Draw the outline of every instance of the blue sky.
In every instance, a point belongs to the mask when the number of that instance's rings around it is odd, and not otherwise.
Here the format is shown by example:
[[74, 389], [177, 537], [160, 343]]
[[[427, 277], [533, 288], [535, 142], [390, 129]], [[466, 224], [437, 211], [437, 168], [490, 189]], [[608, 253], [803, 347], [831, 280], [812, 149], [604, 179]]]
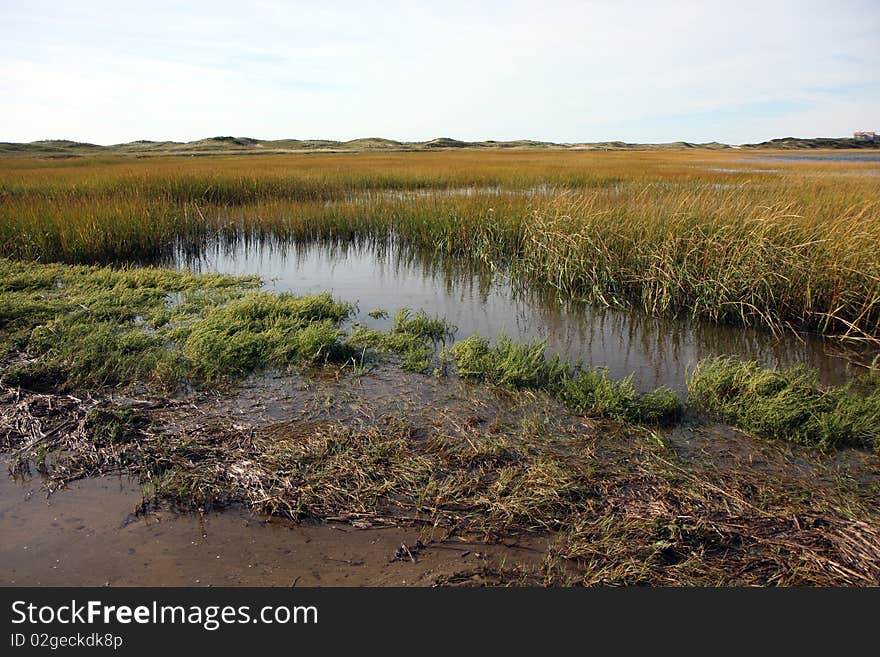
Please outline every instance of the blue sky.
[[307, 2], [124, 2], [59, 2], [0, 0], [0, 142], [63, 138], [106, 144], [141, 139], [186, 141], [216, 135], [286, 138], [350, 139], [369, 135], [416, 141], [445, 135], [461, 139], [540, 139], [556, 141], [718, 141], [742, 143], [782, 136], [841, 136], [861, 129], [880, 130], [880, 2], [625, 2]]

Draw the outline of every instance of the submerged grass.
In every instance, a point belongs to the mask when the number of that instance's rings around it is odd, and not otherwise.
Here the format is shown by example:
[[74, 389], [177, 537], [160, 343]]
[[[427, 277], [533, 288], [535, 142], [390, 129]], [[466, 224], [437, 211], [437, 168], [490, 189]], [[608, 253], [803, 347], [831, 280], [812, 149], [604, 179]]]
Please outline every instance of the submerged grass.
[[703, 359], [691, 374], [688, 384], [691, 402], [746, 430], [766, 437], [777, 438], [824, 449], [848, 446], [857, 447], [872, 447], [880, 453], [880, 384], [876, 376], [841, 387], [823, 387], [818, 384], [816, 373], [800, 366], [788, 369], [766, 369], [756, 362], [726, 357]]

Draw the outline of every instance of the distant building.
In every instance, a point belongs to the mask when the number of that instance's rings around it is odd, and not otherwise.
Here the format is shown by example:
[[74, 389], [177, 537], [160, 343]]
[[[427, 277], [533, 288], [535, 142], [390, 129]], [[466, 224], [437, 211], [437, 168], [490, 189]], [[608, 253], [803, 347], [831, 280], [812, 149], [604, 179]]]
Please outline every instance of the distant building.
[[862, 131], [858, 132], [854, 132], [853, 137], [855, 140], [862, 141], [873, 142], [877, 141], [877, 136], [875, 132], [871, 131]]

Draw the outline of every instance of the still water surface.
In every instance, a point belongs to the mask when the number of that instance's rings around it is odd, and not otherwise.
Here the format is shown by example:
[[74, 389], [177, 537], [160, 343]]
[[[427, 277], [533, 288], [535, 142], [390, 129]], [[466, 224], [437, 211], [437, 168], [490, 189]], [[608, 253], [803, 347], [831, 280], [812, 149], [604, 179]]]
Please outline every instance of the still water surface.
[[[754, 358], [772, 366], [804, 363], [817, 369], [823, 383], [841, 383], [851, 376], [854, 370], [834, 343], [812, 335], [789, 335], [779, 339], [764, 330], [718, 325], [699, 321], [653, 317], [636, 310], [615, 310], [580, 304], [564, 303], [550, 295], [525, 290], [514, 284], [503, 273], [460, 262], [426, 260], [396, 246], [301, 244], [241, 240], [211, 244], [197, 255], [178, 255], [176, 265], [197, 271], [260, 275], [267, 289], [298, 294], [330, 291], [336, 298], [358, 304], [355, 320], [377, 329], [390, 329], [395, 310], [404, 307], [439, 315], [458, 328], [457, 340], [477, 333], [492, 338], [505, 334], [516, 340], [546, 339], [548, 348], [573, 360], [607, 368], [615, 379], [633, 374], [636, 386], [644, 390], [664, 384], [684, 393], [687, 370], [703, 357], [723, 354]], [[373, 319], [367, 314], [377, 308], [389, 312], [389, 319]]]

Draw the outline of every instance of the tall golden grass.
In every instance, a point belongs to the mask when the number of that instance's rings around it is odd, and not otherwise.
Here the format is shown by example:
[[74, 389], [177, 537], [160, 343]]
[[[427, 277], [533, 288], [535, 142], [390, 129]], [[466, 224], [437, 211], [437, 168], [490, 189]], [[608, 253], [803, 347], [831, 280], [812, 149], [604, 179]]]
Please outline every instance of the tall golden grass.
[[80, 262], [143, 259], [166, 255], [178, 248], [196, 249], [208, 238], [246, 236], [284, 239], [395, 240], [426, 253], [474, 258], [509, 270], [524, 280], [557, 290], [560, 296], [613, 305], [637, 305], [652, 313], [684, 314], [716, 321], [763, 325], [775, 331], [805, 329], [856, 340], [876, 341], [880, 336], [880, 216], [877, 199], [878, 165], [853, 162], [765, 162], [741, 152], [461, 152], [143, 159], [0, 160], [0, 254], [19, 258]]

